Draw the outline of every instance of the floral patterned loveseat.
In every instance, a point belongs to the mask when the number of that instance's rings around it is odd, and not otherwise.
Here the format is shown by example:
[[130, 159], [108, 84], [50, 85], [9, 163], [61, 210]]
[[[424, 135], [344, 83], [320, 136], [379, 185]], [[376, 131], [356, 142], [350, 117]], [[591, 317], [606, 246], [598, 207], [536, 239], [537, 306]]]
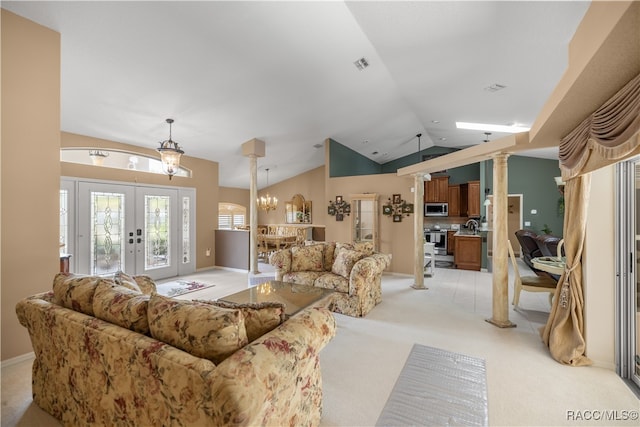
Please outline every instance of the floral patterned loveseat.
[[269, 261], [276, 269], [276, 280], [320, 287], [335, 290], [329, 309], [335, 312], [361, 318], [367, 314], [378, 304], [382, 301], [381, 282], [382, 273], [390, 264], [392, 255], [373, 252], [372, 243], [353, 243], [317, 242], [307, 241], [304, 245], [296, 246], [278, 251], [272, 254]]
[[32, 373], [33, 398], [36, 404], [66, 425], [131, 426], [319, 425], [322, 407], [322, 384], [318, 353], [335, 336], [336, 326], [332, 313], [324, 307], [310, 307], [284, 321], [284, 308], [275, 304], [231, 307], [221, 303], [172, 299], [155, 294], [145, 295], [136, 276], [131, 289], [117, 280], [59, 274], [54, 281], [54, 291], [28, 297], [17, 304], [16, 310], [20, 323], [28, 329], [35, 355]]

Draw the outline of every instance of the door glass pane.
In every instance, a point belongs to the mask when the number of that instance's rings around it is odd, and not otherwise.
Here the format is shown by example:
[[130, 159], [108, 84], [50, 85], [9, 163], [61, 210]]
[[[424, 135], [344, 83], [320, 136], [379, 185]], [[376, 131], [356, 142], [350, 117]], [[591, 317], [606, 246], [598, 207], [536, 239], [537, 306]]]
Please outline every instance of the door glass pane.
[[182, 263], [190, 263], [190, 220], [189, 222], [190, 214], [190, 197], [183, 197], [182, 204]]
[[169, 250], [170, 246], [170, 236], [169, 232], [170, 228], [170, 196], [165, 196], [145, 195], [145, 269], [159, 268], [171, 265], [170, 254]]
[[635, 265], [632, 266], [632, 270], [635, 274], [635, 288], [632, 292], [634, 308], [632, 312], [634, 313], [634, 318], [630, 320], [635, 324], [635, 336], [634, 357], [632, 362], [634, 367], [634, 381], [640, 385], [640, 296], [640, 285], [638, 281], [640, 280], [640, 274], [638, 274], [638, 267], [640, 267], [640, 165], [635, 165], [634, 183], [633, 187], [635, 194], [635, 210], [634, 214], [635, 218], [634, 228], [635, 244]]
[[125, 270], [124, 261], [124, 247], [123, 243], [124, 229], [124, 193], [91, 192], [91, 274], [100, 275], [112, 273]]

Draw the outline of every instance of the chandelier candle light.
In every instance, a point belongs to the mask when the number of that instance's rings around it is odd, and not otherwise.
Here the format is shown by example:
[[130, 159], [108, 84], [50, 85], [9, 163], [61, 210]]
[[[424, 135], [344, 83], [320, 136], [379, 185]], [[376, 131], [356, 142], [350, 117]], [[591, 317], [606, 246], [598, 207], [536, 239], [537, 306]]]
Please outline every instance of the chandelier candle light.
[[163, 172], [168, 175], [171, 181], [172, 176], [176, 174], [179, 169], [181, 156], [185, 153], [176, 142], [171, 139], [171, 127], [174, 120], [169, 118], [165, 120], [169, 125], [169, 139], [164, 141], [160, 142], [160, 147], [156, 150], [160, 153]]
[[[266, 196], [262, 196], [257, 199], [257, 204], [259, 208], [267, 212], [271, 210], [276, 210], [278, 201], [276, 197], [271, 197], [267, 191]], [[267, 176], [267, 188], [269, 185], [268, 177], [269, 169], [270, 168], [266, 168]]]

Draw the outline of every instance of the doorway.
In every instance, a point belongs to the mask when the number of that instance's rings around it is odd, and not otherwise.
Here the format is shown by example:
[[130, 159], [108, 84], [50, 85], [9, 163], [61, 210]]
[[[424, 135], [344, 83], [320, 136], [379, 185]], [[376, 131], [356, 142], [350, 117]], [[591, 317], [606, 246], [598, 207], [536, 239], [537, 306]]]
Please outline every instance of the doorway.
[[636, 393], [640, 393], [640, 286], [638, 282], [640, 276], [637, 272], [640, 264], [640, 157], [620, 163], [616, 166], [616, 195], [618, 199], [616, 215], [616, 323], [616, 371], [624, 379], [634, 384]]
[[[516, 231], [522, 229], [523, 219], [523, 209], [522, 211], [523, 198], [523, 194], [512, 194], [508, 196], [508, 212], [507, 216], [508, 228], [508, 237], [514, 250], [515, 257], [520, 257], [521, 253], [520, 245], [515, 234]], [[493, 195], [486, 196], [490, 203], [487, 207], [486, 214], [489, 230], [493, 230]], [[493, 240], [492, 237], [487, 239], [487, 256], [491, 257], [492, 255]]]
[[70, 270], [81, 274], [110, 275], [120, 271], [138, 275], [144, 274], [154, 279], [159, 279], [192, 273], [195, 269], [195, 189], [184, 188], [148, 186], [83, 180], [62, 179], [61, 190], [73, 194], [66, 209], [68, 219], [67, 246], [74, 251]]

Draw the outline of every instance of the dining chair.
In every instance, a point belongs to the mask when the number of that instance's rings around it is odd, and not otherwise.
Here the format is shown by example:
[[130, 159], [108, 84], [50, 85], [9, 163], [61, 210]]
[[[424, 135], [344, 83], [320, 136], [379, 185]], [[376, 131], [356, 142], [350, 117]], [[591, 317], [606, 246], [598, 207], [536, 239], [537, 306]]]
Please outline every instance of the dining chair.
[[549, 292], [549, 302], [551, 306], [553, 296], [558, 282], [547, 276], [520, 276], [520, 274], [517, 262], [511, 243], [507, 240], [510, 259], [512, 263], [515, 277], [514, 286], [514, 295], [512, 303], [517, 308], [519, 303], [520, 292], [523, 290], [531, 292]]
[[435, 243], [424, 243], [424, 273], [430, 277], [434, 276], [435, 272]]

